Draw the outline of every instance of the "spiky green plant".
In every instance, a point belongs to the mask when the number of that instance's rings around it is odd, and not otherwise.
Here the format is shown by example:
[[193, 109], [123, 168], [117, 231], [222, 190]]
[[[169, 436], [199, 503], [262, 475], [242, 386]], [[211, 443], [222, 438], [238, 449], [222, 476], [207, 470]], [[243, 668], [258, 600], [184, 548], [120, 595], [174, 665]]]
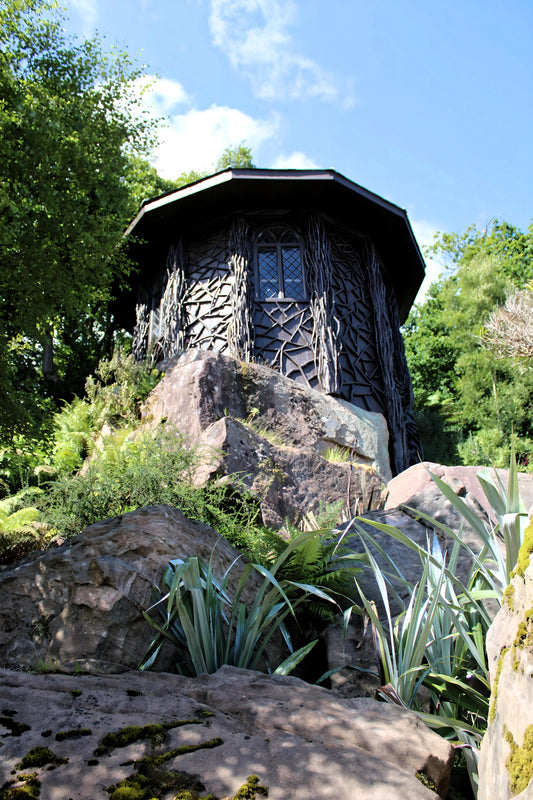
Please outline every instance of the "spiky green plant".
[[[324, 601], [334, 603], [327, 593], [315, 586], [286, 580], [278, 580], [276, 576], [282, 565], [304, 541], [314, 537], [313, 533], [306, 533], [289, 543], [270, 569], [258, 564], [245, 563], [233, 598], [229, 593], [228, 580], [235, 561], [220, 579], [214, 575], [210, 562], [206, 564], [196, 556], [170, 562], [161, 581], [168, 590], [164, 593], [155, 587], [157, 600], [144, 614], [146, 620], [157, 632], [139, 667], [146, 670], [153, 664], [165, 641], [169, 640], [176, 646], [178, 654], [177, 670], [185, 674], [197, 675], [215, 671], [224, 664], [256, 670], [265, 660], [267, 647], [274, 634], [280, 632], [290, 652], [290, 656], [273, 670], [277, 674], [288, 674], [312, 648], [314, 641], [294, 652], [285, 621], [289, 615], [294, 616], [295, 610], [305, 596], [312, 594]], [[243, 597], [251, 575], [258, 573], [264, 577], [249, 607], [245, 603]], [[300, 594], [296, 599], [290, 600], [287, 591], [297, 589]], [[163, 623], [157, 622], [152, 615], [155, 610], [159, 613]]]
[[[366, 519], [364, 528], [356, 519], [351, 523], [363, 541], [369, 565], [375, 577], [386, 615], [386, 623], [382, 622], [371, 602], [361, 593], [363, 605], [372, 622], [379, 671], [383, 685], [380, 692], [384, 699], [413, 708], [427, 724], [447, 738], [459, 739], [465, 746], [464, 752], [474, 794], [477, 790], [477, 763], [480, 743], [488, 721], [490, 686], [485, 646], [486, 636], [492, 620], [487, 601], [501, 601], [517, 559], [527, 523], [525, 508], [519, 497], [516, 465], [513, 457], [510, 465], [507, 491], [497, 476], [493, 477], [485, 471], [478, 475], [497, 522], [493, 525], [481, 519], [437, 476], [431, 475], [446, 497], [482, 539], [481, 551], [477, 554], [463, 541], [462, 526], [456, 531], [420, 512], [427, 525], [446, 534], [453, 543], [449, 557], [442, 553], [437, 537], [425, 548], [414, 543], [403, 531], [375, 520]], [[415, 585], [406, 580], [400, 568], [370, 532], [373, 527], [418, 553], [422, 564], [422, 579]], [[430, 691], [431, 710], [417, 708], [417, 695], [421, 684]], [[464, 584], [457, 575], [458, 560], [466, 557], [471, 561], [470, 575]], [[390, 611], [389, 592], [403, 609], [394, 624]], [[409, 589], [409, 603], [405, 605], [396, 589], [398, 582]], [[372, 552], [379, 553], [385, 566], [379, 567]], [[502, 554], [498, 539], [501, 533], [505, 550]]]

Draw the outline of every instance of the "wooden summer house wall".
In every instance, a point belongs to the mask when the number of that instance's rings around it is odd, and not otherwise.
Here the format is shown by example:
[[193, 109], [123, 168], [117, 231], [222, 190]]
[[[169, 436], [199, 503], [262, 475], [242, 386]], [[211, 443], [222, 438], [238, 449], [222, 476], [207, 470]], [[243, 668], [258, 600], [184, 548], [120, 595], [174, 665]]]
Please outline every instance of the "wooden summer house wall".
[[[419, 442], [412, 412], [412, 389], [404, 354], [394, 291], [384, 279], [378, 257], [370, 241], [317, 214], [303, 216], [254, 214], [243, 215], [206, 233], [190, 234], [164, 246], [160, 264], [152, 273], [150, 282], [140, 289], [133, 349], [138, 359], [150, 355], [155, 362], [193, 347], [225, 352], [246, 361], [252, 359], [268, 363], [292, 379], [343, 398], [363, 409], [382, 412], [387, 419], [391, 438], [391, 466], [396, 473], [418, 460]], [[256, 243], [261, 233], [289, 230], [302, 245], [306, 300], [258, 299], [256, 288]]]

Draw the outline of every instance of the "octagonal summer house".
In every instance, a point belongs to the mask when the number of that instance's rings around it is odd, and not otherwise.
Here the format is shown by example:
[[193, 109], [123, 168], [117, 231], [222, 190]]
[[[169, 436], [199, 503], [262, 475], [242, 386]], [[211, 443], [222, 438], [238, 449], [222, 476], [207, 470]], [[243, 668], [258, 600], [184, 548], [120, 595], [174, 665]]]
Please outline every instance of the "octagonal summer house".
[[144, 203], [128, 230], [130, 256], [139, 266], [129, 290], [122, 293], [117, 304], [117, 319], [134, 334], [133, 350], [139, 360], [149, 356], [157, 362], [193, 347], [223, 352], [245, 361], [257, 360], [270, 365], [292, 379], [344, 399], [361, 408], [382, 413], [387, 419], [390, 436], [391, 467], [396, 474], [420, 458], [420, 447], [412, 410], [412, 391], [400, 331], [424, 276], [424, 263], [405, 211], [330, 170], [272, 170], [231, 168]]

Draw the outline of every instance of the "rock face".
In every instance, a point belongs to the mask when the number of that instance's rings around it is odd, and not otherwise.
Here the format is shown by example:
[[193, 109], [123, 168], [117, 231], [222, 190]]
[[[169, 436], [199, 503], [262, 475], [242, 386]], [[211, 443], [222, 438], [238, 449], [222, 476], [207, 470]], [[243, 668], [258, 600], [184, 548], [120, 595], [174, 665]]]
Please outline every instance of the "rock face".
[[[118, 664], [136, 668], [152, 638], [152, 631], [140, 613], [151, 604], [151, 587], [159, 582], [163, 571], [170, 559], [197, 555], [207, 561], [213, 552], [213, 571], [221, 575], [239, 554], [227, 541], [207, 525], [189, 520], [180, 511], [165, 506], [149, 507], [92, 525], [82, 534], [56, 549], [43, 553], [33, 560], [0, 571], [0, 665], [15, 668], [28, 667], [40, 660], [66, 663], [78, 660], [93, 661], [95, 665]], [[230, 588], [234, 589], [241, 572], [239, 562], [231, 572]], [[249, 590], [252, 595], [260, 582], [252, 579]], [[170, 667], [168, 662], [160, 665], [162, 669]]]
[[[170, 770], [186, 773], [194, 789], [230, 799], [253, 773], [268, 790], [269, 800], [358, 800], [430, 800], [437, 796], [417, 779], [417, 771], [430, 777], [444, 797], [449, 777], [452, 749], [448, 743], [427, 728], [409, 711], [368, 699], [342, 700], [328, 691], [289, 677], [269, 677], [259, 673], [226, 667], [215, 674], [192, 679], [164, 673], [149, 674], [130, 671], [114, 676], [31, 675], [0, 670], [1, 697], [3, 712], [0, 767], [0, 785], [9, 779], [18, 783], [20, 774], [36, 771], [41, 784], [40, 800], [105, 798], [105, 789], [144, 769], [139, 760], [154, 755], [168, 755], [150, 775], [168, 780]], [[148, 733], [124, 747], [108, 745], [106, 754], [93, 755], [105, 736], [131, 726], [170, 724], [176, 725], [151, 741]], [[67, 759], [50, 771], [47, 766], [20, 768], [21, 759], [34, 747], [48, 747], [58, 759]], [[12, 735], [13, 721], [27, 727], [18, 735]], [[189, 752], [176, 752], [182, 745], [189, 745]]]
[[[462, 520], [460, 516], [442, 494], [428, 472], [434, 473], [453, 489], [477, 515], [488, 519], [491, 509], [476, 474], [485, 467], [467, 466], [445, 466], [429, 462], [424, 462], [413, 466], [391, 480], [387, 486], [388, 494], [385, 509], [394, 509], [408, 506], [432, 516], [450, 527], [457, 529]], [[519, 491], [527, 509], [533, 504], [533, 475], [521, 473], [518, 476]], [[498, 469], [497, 472], [504, 486], [507, 487], [509, 474], [508, 470]], [[468, 526], [464, 529], [468, 538], [472, 533]], [[471, 540], [474, 546], [479, 544], [477, 537]]]
[[[507, 800], [511, 798], [533, 798], [533, 560], [523, 571], [520, 567], [506, 592], [505, 600], [489, 631], [487, 642], [492, 692], [489, 726], [481, 747], [479, 800]], [[533, 538], [533, 526], [528, 529]]]
[[[345, 502], [355, 512], [358, 499], [367, 507], [380, 497], [382, 485], [391, 477], [388, 452], [388, 433], [384, 416], [359, 409], [346, 402], [302, 386], [267, 367], [257, 364], [245, 364], [226, 356], [209, 351], [189, 350], [175, 361], [148, 399], [143, 410], [144, 423], [156, 424], [164, 419], [194, 443], [204, 447], [206, 461], [196, 476], [199, 484], [215, 476], [237, 474], [247, 488], [259, 497], [265, 524], [279, 528], [286, 517], [294, 521], [303, 513], [318, 511], [324, 503]], [[352, 453], [352, 463], [332, 463], [324, 457], [328, 451]]]

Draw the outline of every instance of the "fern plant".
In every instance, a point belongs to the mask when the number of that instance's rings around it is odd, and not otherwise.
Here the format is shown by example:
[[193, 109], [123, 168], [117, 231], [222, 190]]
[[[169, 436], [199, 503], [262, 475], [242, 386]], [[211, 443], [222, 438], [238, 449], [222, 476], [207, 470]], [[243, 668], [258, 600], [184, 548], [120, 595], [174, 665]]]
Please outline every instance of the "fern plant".
[[54, 445], [52, 453], [52, 461], [60, 473], [67, 474], [78, 470], [82, 465], [86, 457], [92, 453], [94, 442], [94, 437], [97, 429], [93, 407], [79, 398], [75, 398], [70, 404], [65, 404], [62, 410], [54, 416], [55, 429], [54, 434]]
[[16, 494], [0, 500], [0, 562], [9, 563], [24, 556], [29, 551], [41, 548], [53, 532], [46, 525], [40, 522], [41, 514], [36, 507], [27, 505], [28, 499], [35, 498], [39, 490], [34, 488], [20, 491]]
[[[361, 571], [365, 556], [354, 552], [350, 545], [350, 534], [337, 533], [333, 535], [330, 529], [319, 529], [314, 531], [314, 536], [301, 538], [301, 531], [287, 524], [283, 530], [291, 543], [297, 543], [283, 565], [281, 573], [285, 579], [304, 583], [321, 588], [341, 604], [351, 603], [351, 599], [354, 577]], [[331, 607], [311, 595], [305, 601], [307, 612], [320, 619], [332, 620], [335, 612]]]

